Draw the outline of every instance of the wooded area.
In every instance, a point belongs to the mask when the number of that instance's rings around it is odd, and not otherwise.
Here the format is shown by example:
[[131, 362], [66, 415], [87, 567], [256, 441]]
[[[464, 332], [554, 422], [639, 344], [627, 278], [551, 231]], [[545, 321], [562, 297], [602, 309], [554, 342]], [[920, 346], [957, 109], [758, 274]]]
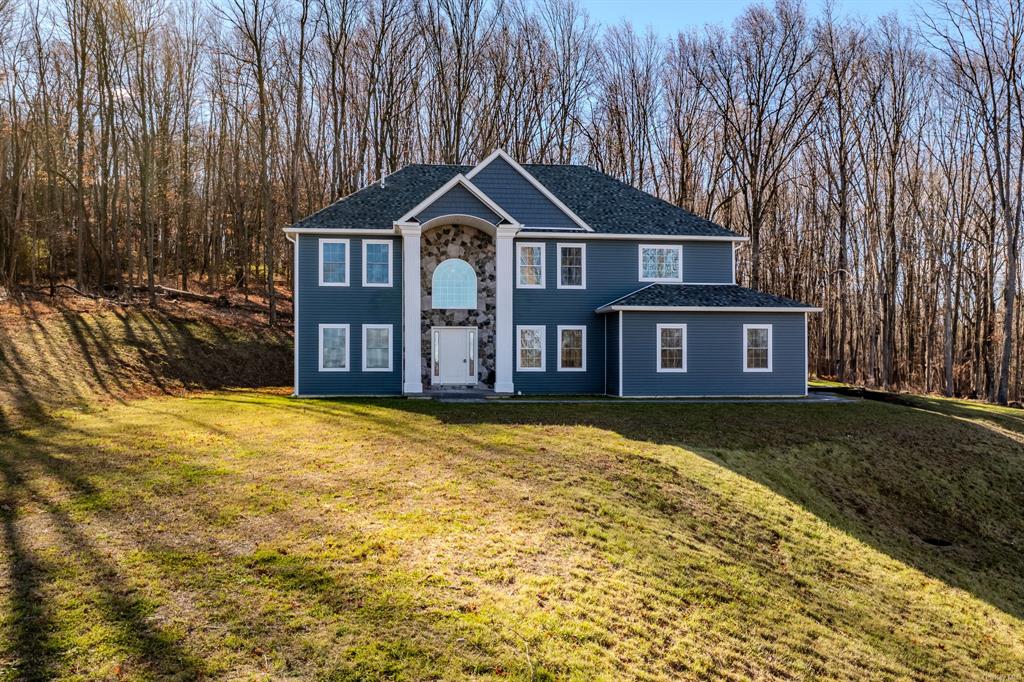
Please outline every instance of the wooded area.
[[998, 400], [1019, 400], [1024, 390], [1019, 264], [1024, 170], [1024, 11], [1021, 0], [945, 0], [931, 3], [913, 24], [886, 17], [872, 24], [831, 16], [810, 18], [797, 1], [750, 6], [732, 27], [702, 27], [667, 41], [626, 24], [600, 28], [571, 0], [230, 0], [203, 2], [152, 0], [0, 0], [0, 270], [3, 286], [44, 288], [71, 281], [80, 290], [121, 296], [144, 291], [152, 299], [160, 283], [184, 289], [265, 288], [288, 281], [291, 255], [279, 228], [411, 162], [472, 163], [499, 146], [523, 162], [586, 163], [751, 237], [741, 252], [740, 282], [824, 306], [810, 321], [811, 371], [849, 381]]

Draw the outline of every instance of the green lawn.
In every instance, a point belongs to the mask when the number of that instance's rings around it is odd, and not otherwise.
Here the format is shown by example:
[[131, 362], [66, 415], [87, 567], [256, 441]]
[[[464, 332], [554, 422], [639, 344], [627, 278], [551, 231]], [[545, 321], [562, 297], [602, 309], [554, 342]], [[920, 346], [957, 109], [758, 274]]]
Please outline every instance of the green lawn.
[[1024, 413], [959, 402], [920, 399], [918, 408], [884, 404], [441, 404], [419, 401], [299, 401], [277, 392], [237, 391], [113, 404], [89, 413], [67, 413], [48, 424], [0, 436], [3, 608], [0, 623], [0, 668], [3, 678], [455, 679], [917, 679], [1024, 680]]

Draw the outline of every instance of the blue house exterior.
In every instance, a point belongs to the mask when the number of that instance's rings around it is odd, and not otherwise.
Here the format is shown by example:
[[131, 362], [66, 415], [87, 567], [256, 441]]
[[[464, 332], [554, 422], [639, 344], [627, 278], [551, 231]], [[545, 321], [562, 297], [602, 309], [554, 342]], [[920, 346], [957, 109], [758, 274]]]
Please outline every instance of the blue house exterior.
[[285, 229], [295, 248], [295, 394], [299, 396], [414, 395], [469, 387], [505, 394], [603, 394], [626, 397], [716, 396], [803, 396], [807, 390], [807, 315], [818, 308], [735, 285], [735, 251], [746, 238], [582, 165], [521, 165], [499, 149], [476, 166], [411, 165]]

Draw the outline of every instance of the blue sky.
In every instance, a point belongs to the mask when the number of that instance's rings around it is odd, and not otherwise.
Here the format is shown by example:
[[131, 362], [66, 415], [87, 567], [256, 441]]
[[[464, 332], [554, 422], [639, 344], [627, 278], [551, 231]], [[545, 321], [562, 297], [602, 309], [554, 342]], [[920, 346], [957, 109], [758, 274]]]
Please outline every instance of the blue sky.
[[[731, 24], [733, 20], [747, 5], [751, 4], [751, 0], [580, 0], [592, 18], [604, 25], [615, 24], [627, 17], [639, 30], [650, 26], [663, 36], [673, 35], [681, 30], [700, 27], [709, 23]], [[832, 0], [837, 15], [858, 16], [869, 19], [893, 12], [908, 20], [913, 18], [919, 3], [915, 0]], [[827, 0], [807, 0], [808, 11], [813, 17], [820, 13]]]

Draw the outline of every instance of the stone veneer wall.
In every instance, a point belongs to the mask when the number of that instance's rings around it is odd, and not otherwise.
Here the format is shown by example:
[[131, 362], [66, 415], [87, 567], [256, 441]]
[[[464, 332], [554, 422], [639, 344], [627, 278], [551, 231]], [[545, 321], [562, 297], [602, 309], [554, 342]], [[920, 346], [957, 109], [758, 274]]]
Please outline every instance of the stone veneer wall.
[[[445, 225], [428, 231], [421, 238], [421, 279], [422, 375], [424, 388], [431, 386], [431, 327], [454, 326], [474, 326], [478, 328], [478, 380], [493, 387], [495, 364], [494, 332], [495, 326], [496, 279], [495, 270], [495, 245], [492, 237], [472, 227], [460, 225]], [[450, 258], [459, 258], [469, 263], [477, 272], [477, 310], [436, 310], [432, 308], [432, 276], [437, 265]]]

